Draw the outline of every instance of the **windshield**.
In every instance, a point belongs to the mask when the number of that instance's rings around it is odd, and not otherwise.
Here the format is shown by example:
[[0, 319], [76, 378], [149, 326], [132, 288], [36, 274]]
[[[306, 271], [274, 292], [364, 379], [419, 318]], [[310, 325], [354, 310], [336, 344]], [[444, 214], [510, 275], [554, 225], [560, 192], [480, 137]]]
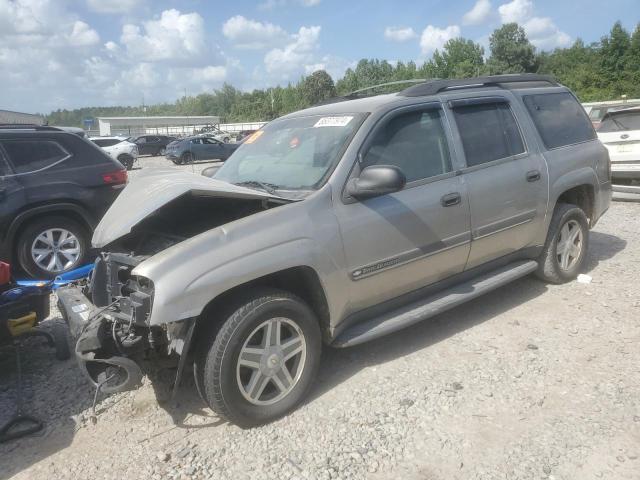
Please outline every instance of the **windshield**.
[[363, 114], [347, 114], [332, 116], [308, 116], [274, 121], [249, 136], [213, 177], [234, 184], [244, 184], [250, 187], [267, 185], [274, 190], [315, 190], [323, 184], [339, 160], [344, 150], [362, 122]]
[[603, 120], [598, 129], [598, 132], [604, 133], [621, 131], [636, 130], [640, 130], [640, 111], [635, 111], [631, 112], [621, 112], [613, 114], [609, 113]]

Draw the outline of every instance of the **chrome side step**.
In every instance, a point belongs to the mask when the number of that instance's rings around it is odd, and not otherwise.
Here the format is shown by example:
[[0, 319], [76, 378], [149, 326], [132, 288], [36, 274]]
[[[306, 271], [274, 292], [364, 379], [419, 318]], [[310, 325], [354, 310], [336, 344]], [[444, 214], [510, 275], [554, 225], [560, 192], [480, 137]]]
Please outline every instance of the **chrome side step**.
[[331, 346], [342, 348], [360, 344], [404, 328], [436, 315], [504, 285], [514, 280], [527, 275], [536, 270], [538, 266], [537, 262], [533, 260], [526, 260], [513, 263], [484, 274], [422, 299], [376, 318], [355, 325], [349, 328], [337, 337]]

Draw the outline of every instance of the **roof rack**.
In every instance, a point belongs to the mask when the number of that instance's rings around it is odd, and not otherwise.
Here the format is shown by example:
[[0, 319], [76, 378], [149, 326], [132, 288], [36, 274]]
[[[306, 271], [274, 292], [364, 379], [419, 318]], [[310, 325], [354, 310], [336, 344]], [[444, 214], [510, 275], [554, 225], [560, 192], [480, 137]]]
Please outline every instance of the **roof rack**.
[[553, 86], [560, 86], [553, 76], [548, 75], [530, 74], [507, 74], [503, 75], [485, 76], [463, 79], [444, 79], [432, 80], [409, 87], [398, 94], [403, 96], [410, 97], [433, 95], [443, 91], [450, 90], [468, 88], [474, 88], [488, 86], [502, 86], [503, 84], [520, 83], [544, 83]]
[[44, 125], [31, 124], [23, 123], [0, 123], [0, 129], [27, 129], [56, 131], [60, 131], [60, 129], [56, 127]]
[[427, 81], [426, 79], [411, 79], [407, 80], [403, 80], [388, 82], [367, 87], [362, 88], [348, 93], [342, 96], [334, 97], [324, 100], [316, 105], [322, 105], [334, 103], [378, 95], [377, 93], [365, 94], [365, 92], [373, 91], [380, 88], [405, 84], [409, 83], [412, 84], [421, 84]]

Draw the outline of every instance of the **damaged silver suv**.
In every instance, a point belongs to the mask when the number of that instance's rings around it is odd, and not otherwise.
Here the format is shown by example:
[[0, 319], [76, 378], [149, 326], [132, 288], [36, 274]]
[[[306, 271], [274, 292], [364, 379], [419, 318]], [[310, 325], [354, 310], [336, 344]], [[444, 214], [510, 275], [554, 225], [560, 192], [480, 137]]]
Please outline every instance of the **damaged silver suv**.
[[83, 370], [106, 392], [132, 387], [141, 376], [137, 358], [179, 357], [176, 389], [186, 367], [192, 364], [201, 398], [221, 417], [245, 427], [269, 422], [296, 407], [313, 384], [323, 344], [338, 347], [356, 345], [402, 329], [533, 272], [545, 281], [560, 283], [575, 279], [587, 255], [589, 231], [609, 206], [611, 194], [609, 156], [573, 94], [548, 76], [516, 75], [457, 80], [437, 80], [410, 86], [402, 92], [361, 98], [347, 97], [275, 120], [248, 138], [212, 179], [174, 170], [145, 170], [128, 185], [96, 228], [92, 244], [102, 250], [89, 283], [59, 290], [60, 308], [78, 339], [75, 350]]

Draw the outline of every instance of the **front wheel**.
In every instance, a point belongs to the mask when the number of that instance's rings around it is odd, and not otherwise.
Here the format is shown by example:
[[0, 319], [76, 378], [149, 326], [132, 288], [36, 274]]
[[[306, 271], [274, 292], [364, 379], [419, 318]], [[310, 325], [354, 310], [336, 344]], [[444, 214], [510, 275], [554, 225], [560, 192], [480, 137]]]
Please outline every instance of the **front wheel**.
[[193, 156], [191, 153], [187, 152], [180, 157], [180, 164], [187, 164], [192, 162], [193, 160]]
[[589, 227], [588, 220], [583, 210], [572, 204], [559, 204], [555, 210], [550, 225], [544, 249], [538, 261], [539, 265], [536, 275], [544, 281], [560, 284], [570, 281], [576, 278], [582, 267], [587, 254], [589, 235]]
[[211, 408], [220, 416], [244, 428], [260, 425], [279, 418], [291, 410], [304, 398], [312, 383], [319, 365], [321, 350], [321, 335], [317, 319], [312, 311], [302, 300], [287, 292], [265, 289], [245, 298], [236, 305], [225, 319], [220, 330], [202, 343], [194, 365], [198, 389]]

